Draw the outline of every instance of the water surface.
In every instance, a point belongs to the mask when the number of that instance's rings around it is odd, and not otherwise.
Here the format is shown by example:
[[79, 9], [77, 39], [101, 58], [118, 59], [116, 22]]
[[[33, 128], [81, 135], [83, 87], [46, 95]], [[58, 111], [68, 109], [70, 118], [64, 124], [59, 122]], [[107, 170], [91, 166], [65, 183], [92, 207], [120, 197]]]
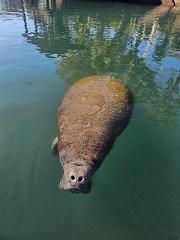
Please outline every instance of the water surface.
[[[160, 240], [173, 240], [178, 239], [180, 227], [180, 163], [179, 159], [180, 117], [180, 57], [179, 12], [176, 8], [169, 10], [153, 6], [133, 5], [116, 2], [76, 1], [78, 0], [57, 1], [0, 0], [0, 184], [0, 240], [18, 240], [87, 239]], [[50, 149], [51, 143], [57, 132], [57, 123], [56, 114], [59, 103], [68, 87], [75, 81], [82, 77], [90, 75], [112, 75], [122, 80], [131, 88], [135, 101], [135, 107], [132, 120], [125, 132], [119, 137], [110, 153], [94, 177], [94, 184], [92, 192], [87, 195], [78, 195], [62, 192], [58, 189], [58, 183], [62, 173], [58, 160], [51, 155]]]

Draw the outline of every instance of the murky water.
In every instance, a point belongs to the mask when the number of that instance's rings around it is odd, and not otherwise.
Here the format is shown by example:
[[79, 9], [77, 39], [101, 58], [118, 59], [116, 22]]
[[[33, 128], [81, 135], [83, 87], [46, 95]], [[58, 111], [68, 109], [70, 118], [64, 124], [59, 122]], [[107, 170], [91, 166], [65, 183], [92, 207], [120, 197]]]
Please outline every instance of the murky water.
[[[50, 1], [0, 0], [0, 240], [40, 240], [65, 239], [72, 240], [80, 239], [167, 240], [177, 240], [180, 232], [180, 96], [180, 34], [180, 15], [177, 9], [169, 10], [153, 6], [132, 5], [114, 2], [79, 1], [75, 0], [61, 1]], [[58, 160], [51, 155], [50, 148], [52, 140], [56, 134], [57, 126], [56, 113], [59, 102], [68, 86], [81, 77], [99, 74], [112, 75], [124, 81], [132, 90], [135, 100], [135, 107], [132, 121], [124, 133], [119, 137], [110, 153], [94, 177], [94, 184], [92, 192], [87, 195], [66, 193], [58, 190], [58, 182], [62, 173]]]

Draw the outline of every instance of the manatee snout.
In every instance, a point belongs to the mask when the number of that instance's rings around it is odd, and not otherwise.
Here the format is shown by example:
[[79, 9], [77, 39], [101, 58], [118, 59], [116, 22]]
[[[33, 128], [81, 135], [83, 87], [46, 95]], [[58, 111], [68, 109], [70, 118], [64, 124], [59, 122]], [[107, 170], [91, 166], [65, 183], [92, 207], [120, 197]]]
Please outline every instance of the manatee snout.
[[64, 171], [64, 173], [62, 178], [60, 182], [60, 188], [66, 191], [74, 192], [79, 193], [89, 193], [91, 190], [92, 183], [91, 182], [92, 173], [90, 166], [85, 165], [78, 162], [79, 163], [71, 163], [67, 164], [63, 167]]

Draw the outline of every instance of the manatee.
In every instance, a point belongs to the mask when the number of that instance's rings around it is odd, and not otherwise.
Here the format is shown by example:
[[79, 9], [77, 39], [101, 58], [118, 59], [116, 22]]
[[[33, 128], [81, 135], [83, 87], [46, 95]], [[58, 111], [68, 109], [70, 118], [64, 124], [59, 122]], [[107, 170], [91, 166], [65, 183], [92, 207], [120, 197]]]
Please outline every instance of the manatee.
[[78, 193], [88, 193], [91, 191], [92, 181], [92, 177], [95, 172], [100, 166], [104, 159], [111, 149], [115, 140], [122, 132], [126, 127], [132, 115], [133, 105], [133, 97], [130, 90], [128, 88], [122, 81], [109, 76], [90, 76], [79, 80], [72, 85], [66, 93], [58, 109], [58, 135], [54, 140], [52, 146], [52, 151], [58, 155], [64, 172], [63, 176], [60, 183], [60, 188], [67, 191]]

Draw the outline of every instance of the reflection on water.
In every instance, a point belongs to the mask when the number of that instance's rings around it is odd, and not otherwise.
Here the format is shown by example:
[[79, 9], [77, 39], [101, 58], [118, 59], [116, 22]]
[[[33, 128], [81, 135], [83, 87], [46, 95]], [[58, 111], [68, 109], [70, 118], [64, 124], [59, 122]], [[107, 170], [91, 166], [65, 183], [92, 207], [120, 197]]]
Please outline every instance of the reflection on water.
[[[0, 180], [3, 184], [0, 194], [1, 200], [0, 212], [2, 216], [0, 220], [0, 239], [89, 239], [104, 239], [171, 240], [178, 239], [180, 213], [178, 204], [179, 198], [180, 167], [179, 163], [180, 101], [180, 14], [177, 8], [170, 9], [159, 7], [141, 6], [110, 2], [46, 0], [42, 1], [18, 0], [0, 0], [0, 48], [1, 52], [0, 61], [1, 66], [0, 71], [0, 106], [2, 110], [0, 114], [1, 123], [0, 128], [1, 137], [0, 142]], [[81, 77], [98, 74], [111, 75], [123, 80], [131, 89], [135, 98], [135, 108], [133, 120], [124, 134], [119, 138], [110, 154], [94, 179], [94, 191], [88, 196], [77, 196], [59, 192], [56, 188], [59, 177], [59, 165], [51, 156], [49, 152], [50, 143], [55, 134], [57, 104], [68, 86]], [[10, 138], [12, 142], [10, 152], [8, 147]]]
[[[162, 7], [157, 7], [150, 10], [146, 8], [139, 9], [139, 6], [133, 6], [132, 12], [129, 12], [129, 5], [123, 5], [120, 6], [116, 3], [110, 3], [102, 9], [102, 5], [91, 5], [85, 4], [85, 11], [76, 7], [76, 2], [70, 2], [68, 8], [57, 1], [50, 8], [48, 3], [46, 10], [34, 9], [32, 13], [35, 27], [34, 31], [29, 31], [27, 23], [25, 22], [26, 30], [24, 35], [29, 43], [37, 45], [39, 50], [46, 54], [49, 57], [60, 57], [57, 66], [57, 74], [64, 80], [71, 83], [85, 76], [97, 74], [111, 74], [125, 80], [134, 93], [138, 102], [150, 104], [146, 110], [148, 117], [159, 122], [161, 124], [174, 124], [173, 117], [179, 106], [179, 56], [178, 47], [180, 46], [179, 33], [179, 28], [180, 18], [179, 11], [175, 8], [170, 10]], [[62, 7], [53, 11], [52, 7], [57, 5]], [[126, 16], [124, 18], [124, 12], [126, 12]]]

